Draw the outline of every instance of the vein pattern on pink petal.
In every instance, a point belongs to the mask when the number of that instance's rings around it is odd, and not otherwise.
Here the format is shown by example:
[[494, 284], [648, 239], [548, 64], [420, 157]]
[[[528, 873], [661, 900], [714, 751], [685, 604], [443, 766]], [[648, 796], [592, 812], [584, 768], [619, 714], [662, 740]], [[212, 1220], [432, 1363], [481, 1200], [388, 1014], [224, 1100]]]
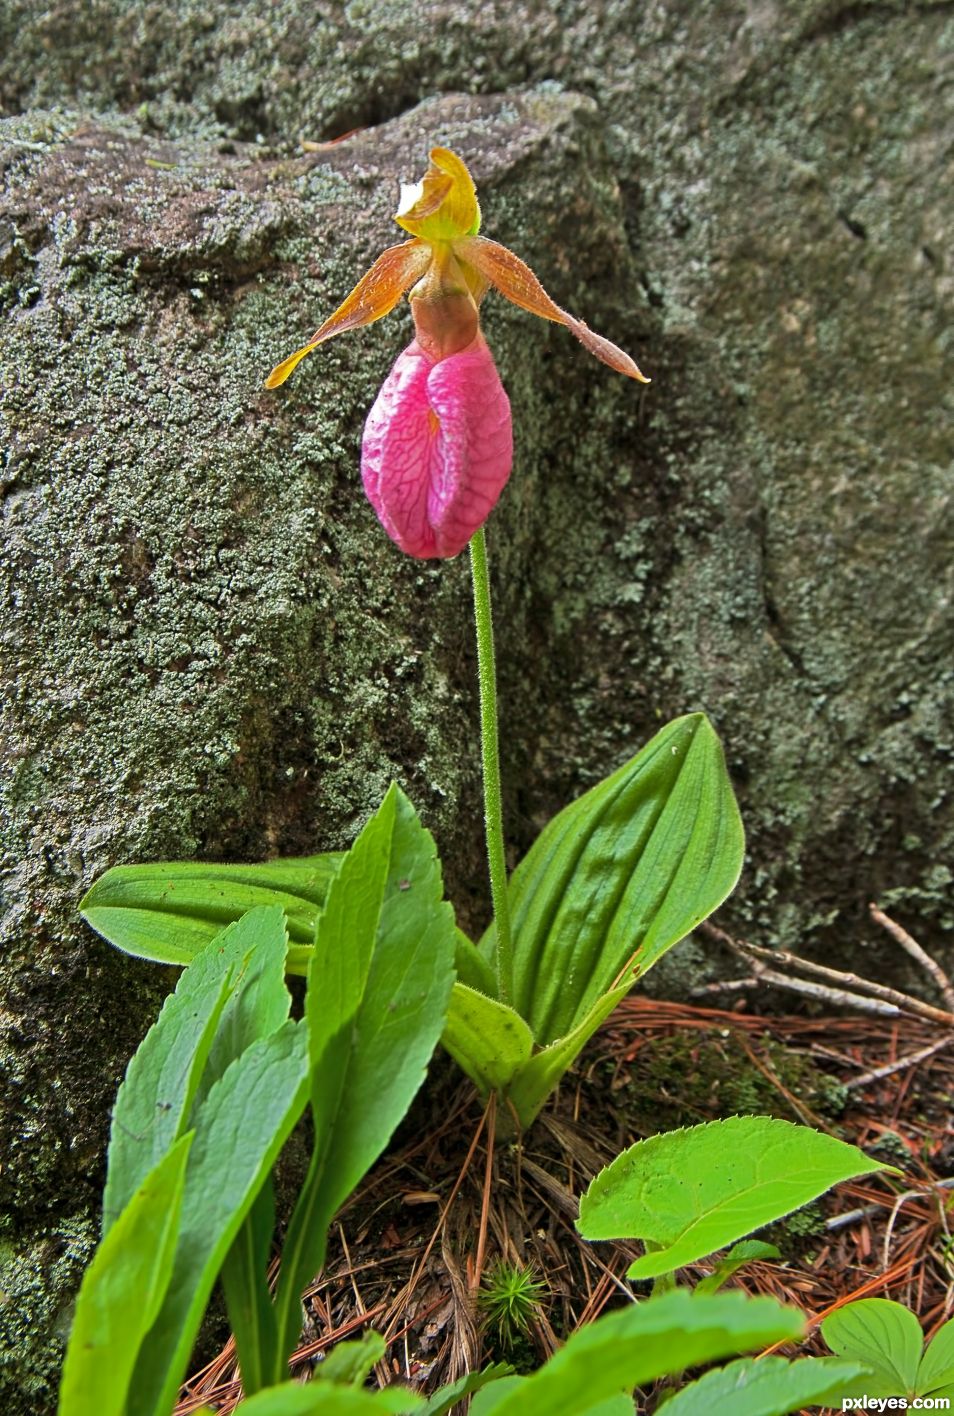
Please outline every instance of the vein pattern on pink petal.
[[366, 492], [386, 532], [404, 552], [419, 558], [449, 558], [459, 553], [489, 516], [509, 477], [513, 456], [510, 404], [485, 341], [480, 333], [467, 348], [438, 362], [426, 356], [415, 340], [397, 359], [369, 414], [362, 441], [362, 478]]

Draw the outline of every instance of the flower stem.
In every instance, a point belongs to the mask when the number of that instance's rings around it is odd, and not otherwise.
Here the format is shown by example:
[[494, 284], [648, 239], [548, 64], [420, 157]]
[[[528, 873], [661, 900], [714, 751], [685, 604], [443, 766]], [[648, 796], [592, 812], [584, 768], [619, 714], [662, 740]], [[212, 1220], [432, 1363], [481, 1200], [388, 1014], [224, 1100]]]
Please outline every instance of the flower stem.
[[485, 828], [491, 891], [496, 931], [496, 974], [499, 1000], [505, 1003], [512, 1004], [513, 986], [513, 960], [503, 830], [498, 735], [495, 659], [489, 576], [484, 532], [481, 527], [470, 541], [478, 663]]

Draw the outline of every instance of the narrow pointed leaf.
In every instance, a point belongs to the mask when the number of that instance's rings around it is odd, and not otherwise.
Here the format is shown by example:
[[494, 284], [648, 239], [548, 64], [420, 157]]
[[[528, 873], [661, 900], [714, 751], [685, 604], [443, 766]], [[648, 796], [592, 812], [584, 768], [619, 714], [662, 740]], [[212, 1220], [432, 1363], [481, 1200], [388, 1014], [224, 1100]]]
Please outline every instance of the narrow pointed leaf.
[[876, 1298], [855, 1301], [837, 1310], [822, 1321], [821, 1332], [827, 1345], [840, 1357], [861, 1362], [868, 1368], [868, 1374], [858, 1379], [845, 1395], [868, 1395], [873, 1397], [914, 1396], [917, 1386], [923, 1343], [922, 1329], [915, 1315], [901, 1303]]
[[512, 1008], [460, 983], [454, 983], [445, 1027], [441, 1037], [442, 1044], [477, 1086], [482, 1096], [486, 1097], [492, 1089], [504, 1092], [530, 1058], [533, 1042], [529, 1027]]
[[475, 1399], [470, 1416], [555, 1416], [584, 1416], [598, 1403], [653, 1380], [723, 1357], [800, 1337], [805, 1324], [801, 1313], [766, 1298], [748, 1299], [738, 1292], [696, 1298], [688, 1290], [675, 1290], [662, 1296], [609, 1314], [575, 1332], [566, 1343], [544, 1366], [531, 1376], [515, 1381], [500, 1401], [493, 1385]]
[[507, 1090], [508, 1099], [518, 1114], [521, 1126], [525, 1128], [531, 1124], [542, 1106], [592, 1035], [629, 991], [631, 985], [627, 984], [598, 998], [589, 1012], [567, 1037], [553, 1042], [537, 1053], [516, 1070]]
[[[277, 1299], [281, 1352], [287, 1356], [300, 1330], [300, 1291], [321, 1265], [327, 1228], [336, 1210], [384, 1149], [423, 1080], [427, 1064], [443, 1029], [454, 978], [455, 925], [452, 908], [444, 901], [440, 867], [432, 837], [423, 829], [407, 797], [393, 785], [375, 821], [387, 849], [384, 893], [378, 896], [379, 870], [361, 861], [359, 875], [366, 883], [370, 905], [363, 914], [356, 913], [344, 892], [329, 893], [310, 972], [306, 1011], [314, 1036], [324, 1039], [320, 1059], [313, 1054], [311, 1097], [315, 1126], [315, 1150], [312, 1164], [289, 1227]], [[347, 945], [353, 963], [346, 965], [324, 941], [339, 937], [345, 917], [353, 923]], [[369, 840], [364, 832], [358, 842], [366, 854]], [[326, 996], [334, 1000], [324, 1017]]]
[[83, 1278], [65, 1360], [57, 1416], [124, 1416], [131, 1376], [142, 1341], [160, 1309], [170, 1278], [177, 1239], [184, 1177], [192, 1135], [188, 1133], [163, 1157], [145, 1179], [101, 1243]]
[[134, 1374], [138, 1411], [144, 1416], [166, 1416], [172, 1408], [213, 1284], [239, 1229], [306, 1102], [308, 1083], [307, 1029], [303, 1023], [287, 1022], [276, 1032], [247, 1048], [214, 1087], [195, 1116], [196, 1134], [186, 1174], [179, 1238], [169, 1287], [157, 1319], [147, 1335]]
[[[545, 828], [515, 872], [509, 887], [515, 959], [514, 1005], [529, 1024], [538, 1044], [568, 1036], [585, 1018], [599, 998], [618, 985], [645, 972], [724, 900], [737, 882], [744, 850], [742, 826], [718, 739], [704, 714], [691, 714], [666, 725], [637, 756], [560, 813]], [[480, 943], [485, 958], [494, 957], [493, 926]]]
[[828, 1358], [808, 1358], [791, 1361], [778, 1357], [744, 1358], [713, 1371], [686, 1386], [665, 1404], [666, 1416], [777, 1416], [787, 1416], [807, 1406], [840, 1404], [848, 1386], [863, 1370], [859, 1364]]
[[581, 1201], [578, 1229], [588, 1239], [639, 1238], [654, 1248], [630, 1266], [628, 1276], [643, 1279], [665, 1274], [706, 1256], [806, 1204], [840, 1181], [891, 1168], [872, 1160], [855, 1147], [809, 1128], [768, 1117], [734, 1117], [653, 1136], [630, 1147], [595, 1178]]
[[467, 987], [492, 998], [496, 998], [497, 990], [496, 980], [493, 968], [473, 942], [458, 927], [455, 937], [455, 966], [458, 982]]
[[341, 858], [339, 852], [305, 858], [280, 860], [257, 865], [212, 865], [189, 862], [120, 866], [107, 871], [89, 890], [79, 906], [82, 917], [111, 944], [133, 955], [164, 963], [186, 965], [227, 924], [232, 923], [254, 906], [276, 904], [285, 909], [292, 946], [288, 963], [292, 972], [304, 972], [313, 941], [318, 915]]

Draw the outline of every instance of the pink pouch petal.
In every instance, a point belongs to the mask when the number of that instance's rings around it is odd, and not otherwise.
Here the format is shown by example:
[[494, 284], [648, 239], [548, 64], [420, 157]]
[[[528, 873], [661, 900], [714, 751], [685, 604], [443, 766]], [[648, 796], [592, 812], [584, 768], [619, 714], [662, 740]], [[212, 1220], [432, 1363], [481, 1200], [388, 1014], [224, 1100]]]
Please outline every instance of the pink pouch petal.
[[469, 347], [440, 361], [429, 359], [415, 341], [398, 357], [369, 414], [362, 443], [362, 479], [368, 496], [388, 535], [407, 553], [418, 558], [446, 558], [458, 554], [488, 517], [506, 484], [512, 465], [512, 432], [509, 403], [485, 340], [480, 333]]

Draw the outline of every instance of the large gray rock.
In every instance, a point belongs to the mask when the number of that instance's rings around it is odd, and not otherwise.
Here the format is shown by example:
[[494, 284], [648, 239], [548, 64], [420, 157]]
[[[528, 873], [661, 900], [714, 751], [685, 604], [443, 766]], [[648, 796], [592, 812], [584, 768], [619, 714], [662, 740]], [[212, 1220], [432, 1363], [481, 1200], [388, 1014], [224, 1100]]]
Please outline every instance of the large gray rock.
[[[407, 313], [326, 347], [276, 396], [261, 391], [261, 376], [330, 310], [391, 234], [396, 179], [417, 176], [437, 136], [464, 153], [480, 182], [487, 230], [529, 259], [555, 297], [634, 353], [655, 382], [645, 394], [591, 362], [570, 337], [488, 297], [485, 323], [515, 408], [515, 476], [492, 522], [514, 852], [558, 805], [637, 748], [661, 718], [703, 706], [719, 725], [740, 790], [752, 857], [728, 918], [763, 941], [815, 948], [865, 970], [882, 964], [861, 914], [867, 898], [889, 899], [932, 947], [950, 940], [952, 669], [949, 337], [950, 107], [937, 68], [953, 33], [944, 5], [570, 3], [540, 19], [536, 7], [385, 3], [324, 9], [304, 4], [137, 7], [10, 2], [0, 17], [0, 94], [7, 108], [66, 107], [9, 122], [0, 264], [8, 315], [1, 334], [7, 421], [7, 699], [9, 912], [0, 1064], [9, 1082], [0, 1142], [10, 1226], [3, 1321], [20, 1349], [8, 1367], [9, 1410], [46, 1410], [64, 1300], [90, 1242], [108, 1095], [168, 979], [112, 955], [75, 924], [79, 892], [107, 864], [153, 857], [243, 858], [341, 845], [396, 773], [435, 829], [465, 922], [484, 907], [466, 563], [422, 569], [390, 548], [358, 489], [355, 452], [364, 412], [407, 331]], [[297, 139], [327, 140], [354, 126], [368, 129], [329, 151], [302, 158]], [[502, 97], [428, 99], [454, 90]]]

